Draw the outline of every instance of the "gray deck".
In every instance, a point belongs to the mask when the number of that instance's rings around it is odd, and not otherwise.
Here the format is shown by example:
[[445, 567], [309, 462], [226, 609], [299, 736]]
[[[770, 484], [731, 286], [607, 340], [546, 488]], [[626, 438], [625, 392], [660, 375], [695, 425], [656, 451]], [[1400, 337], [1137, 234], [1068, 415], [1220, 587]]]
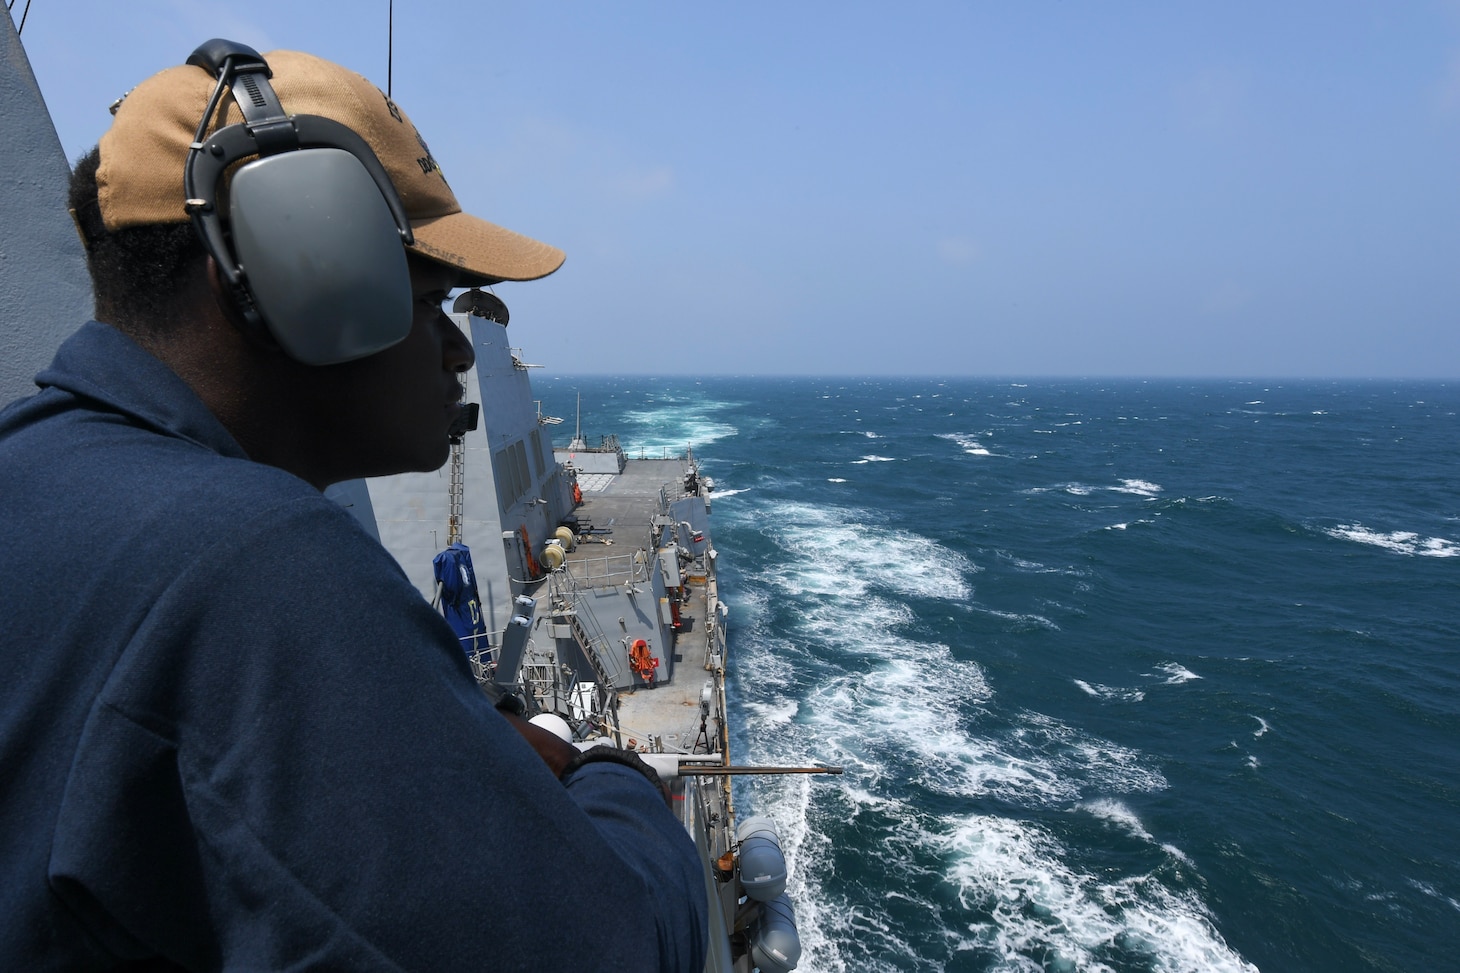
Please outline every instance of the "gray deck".
[[[690, 752], [705, 752], [714, 745], [716, 728], [712, 720], [706, 728], [706, 739], [700, 739], [700, 691], [712, 676], [706, 668], [706, 644], [707, 580], [692, 573], [686, 582], [687, 600], [681, 607], [681, 628], [674, 642], [674, 675], [670, 682], [620, 693], [620, 722], [627, 745], [630, 737], [639, 749], [648, 749], [648, 737], [658, 734], [666, 752]], [[671, 500], [683, 495], [684, 462], [677, 460], [629, 460], [622, 474], [580, 474], [578, 481], [584, 501], [576, 510], [581, 530], [594, 529], [566, 558], [570, 570], [580, 577], [601, 577], [604, 571], [596, 563], [607, 557], [632, 554], [638, 549], [649, 551], [651, 521], [657, 511], [660, 488], [666, 488]]]

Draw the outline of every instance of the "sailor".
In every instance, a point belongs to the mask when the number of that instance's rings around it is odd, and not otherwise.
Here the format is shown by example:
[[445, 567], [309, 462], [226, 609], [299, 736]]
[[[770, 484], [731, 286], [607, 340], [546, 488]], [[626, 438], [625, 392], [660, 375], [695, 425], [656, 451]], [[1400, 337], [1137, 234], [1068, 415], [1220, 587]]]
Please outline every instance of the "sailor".
[[75, 169], [70, 200], [88, 252], [98, 320], [82, 325], [37, 379], [41, 391], [0, 414], [0, 969], [15, 970], [698, 970], [704, 963], [707, 914], [703, 871], [692, 844], [642, 762], [605, 746], [583, 754], [551, 734], [497, 711], [477, 687], [455, 638], [377, 542], [321, 491], [346, 479], [441, 467], [472, 348], [440, 307], [455, 286], [542, 278], [562, 264], [562, 252], [462, 212], [430, 151], [400, 107], [352, 71], [307, 55], [210, 41], [185, 63], [145, 80], [116, 107], [112, 127]]

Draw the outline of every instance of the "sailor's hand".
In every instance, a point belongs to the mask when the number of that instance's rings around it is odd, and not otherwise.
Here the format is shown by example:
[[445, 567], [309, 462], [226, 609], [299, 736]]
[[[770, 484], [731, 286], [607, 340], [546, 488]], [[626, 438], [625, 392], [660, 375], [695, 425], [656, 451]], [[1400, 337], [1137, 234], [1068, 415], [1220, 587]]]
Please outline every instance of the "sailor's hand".
[[504, 709], [498, 708], [503, 716], [532, 747], [556, 777], [561, 777], [569, 762], [578, 756], [580, 751], [551, 732], [533, 724], [521, 716]]

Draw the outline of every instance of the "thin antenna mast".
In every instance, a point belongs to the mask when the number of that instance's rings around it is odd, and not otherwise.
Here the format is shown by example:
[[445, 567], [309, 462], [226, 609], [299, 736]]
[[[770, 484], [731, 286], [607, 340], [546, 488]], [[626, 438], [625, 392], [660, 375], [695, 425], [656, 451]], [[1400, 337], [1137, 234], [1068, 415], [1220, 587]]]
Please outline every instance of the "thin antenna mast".
[[393, 0], [389, 0], [388, 7], [388, 34], [387, 97], [392, 98], [393, 51]]
[[587, 449], [586, 443], [583, 439], [581, 432], [581, 390], [577, 395], [577, 412], [575, 422], [575, 434], [569, 448], [573, 450]]

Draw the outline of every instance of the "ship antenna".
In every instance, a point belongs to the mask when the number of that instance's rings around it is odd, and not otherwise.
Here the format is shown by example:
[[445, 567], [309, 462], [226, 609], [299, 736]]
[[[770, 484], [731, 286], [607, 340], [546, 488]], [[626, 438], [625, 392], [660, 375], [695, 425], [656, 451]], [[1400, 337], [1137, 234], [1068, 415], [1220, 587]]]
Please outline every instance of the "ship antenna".
[[389, 0], [388, 7], [388, 35], [387, 68], [387, 99], [392, 97], [393, 51], [393, 0]]

